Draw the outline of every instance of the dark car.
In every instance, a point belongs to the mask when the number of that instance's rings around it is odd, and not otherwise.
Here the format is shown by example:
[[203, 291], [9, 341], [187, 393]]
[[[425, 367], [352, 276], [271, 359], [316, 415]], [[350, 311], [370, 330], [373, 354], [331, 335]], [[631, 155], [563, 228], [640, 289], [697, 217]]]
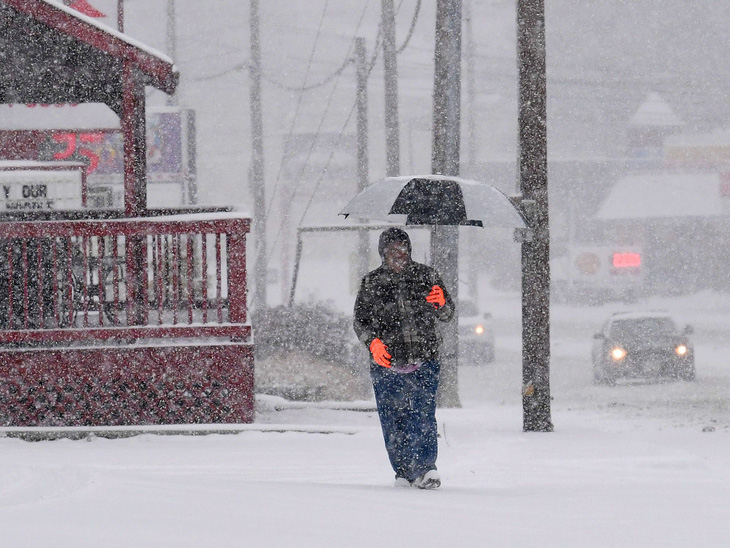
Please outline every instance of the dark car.
[[635, 312], [614, 314], [605, 323], [600, 331], [594, 335], [594, 342], [592, 351], [594, 383], [613, 385], [618, 378], [652, 378], [665, 377], [690, 381], [695, 379], [694, 349], [688, 337], [692, 332], [692, 327], [688, 325], [681, 330], [673, 317], [665, 313], [644, 313]]

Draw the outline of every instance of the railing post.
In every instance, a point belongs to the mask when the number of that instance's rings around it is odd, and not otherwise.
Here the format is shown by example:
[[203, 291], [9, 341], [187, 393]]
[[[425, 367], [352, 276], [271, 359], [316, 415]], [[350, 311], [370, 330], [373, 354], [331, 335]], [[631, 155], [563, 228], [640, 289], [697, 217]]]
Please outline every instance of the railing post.
[[228, 300], [229, 322], [234, 323], [246, 323], [246, 300], [247, 286], [246, 281], [247, 277], [246, 272], [246, 235], [242, 232], [228, 233], [227, 238], [228, 288]]

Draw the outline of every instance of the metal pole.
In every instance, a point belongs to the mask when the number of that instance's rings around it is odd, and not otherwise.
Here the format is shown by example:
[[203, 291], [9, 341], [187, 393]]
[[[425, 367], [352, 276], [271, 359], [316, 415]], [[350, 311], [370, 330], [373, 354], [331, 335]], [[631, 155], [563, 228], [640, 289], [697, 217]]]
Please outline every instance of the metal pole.
[[[438, 0], [436, 19], [432, 168], [434, 174], [459, 176], [460, 154], [460, 77], [461, 49], [461, 0]], [[458, 276], [459, 234], [458, 227], [448, 226], [434, 226], [431, 237], [431, 250], [432, 266], [439, 272], [453, 299], [458, 303]], [[458, 388], [458, 315], [442, 329], [444, 342], [441, 353], [441, 370], [437, 403], [441, 407], [460, 407]]]
[[476, 162], [476, 128], [475, 124], [476, 112], [475, 103], [476, 97], [474, 71], [474, 48], [473, 31], [472, 0], [466, 0], [464, 7], [464, 15], [466, 46], [465, 50], [466, 72], [466, 93], [469, 105], [469, 115], [467, 119], [468, 147], [468, 163], [470, 175], [473, 176]]
[[[167, 34], [167, 52], [169, 57], [174, 61], [176, 58], [176, 17], [174, 0], [167, 0], [167, 24], [166, 28]], [[178, 95], [177, 92], [167, 96], [167, 104], [173, 106], [178, 104]]]
[[523, 355], [523, 427], [525, 431], [552, 431], [549, 374], [550, 350], [550, 292], [547, 156], [546, 68], [544, 0], [517, 0], [519, 93], [519, 177], [524, 209], [533, 233], [532, 240], [522, 244], [522, 333]]
[[117, 0], [117, 23], [118, 31], [124, 33], [124, 6], [123, 4], [124, 0]]
[[298, 276], [300, 267], [303, 243], [302, 240], [302, 235], [301, 231], [297, 231], [297, 241], [294, 266], [292, 279], [292, 283], [289, 296], [288, 303], [289, 308], [293, 307], [294, 302], [296, 287], [298, 280]]
[[385, 104], [386, 154], [386, 176], [396, 176], [400, 174], [400, 157], [399, 134], [398, 102], [397, 67], [395, 35], [395, 16], [393, 0], [381, 0], [382, 18], [383, 46], [384, 70]]
[[[357, 37], [355, 44], [355, 58], [357, 70], [357, 160], [358, 192], [363, 190], [368, 185], [369, 173], [368, 138], [368, 124], [367, 109], [368, 105], [367, 84], [368, 71], [366, 53], [365, 38]], [[358, 235], [357, 258], [357, 279], [361, 279], [367, 272], [369, 263], [370, 248], [369, 241], [369, 234], [367, 230], [361, 230]]]
[[252, 163], [250, 171], [250, 180], [254, 201], [254, 228], [255, 258], [254, 279], [255, 291], [252, 303], [252, 309], [261, 310], [267, 304], [266, 265], [267, 252], [266, 239], [266, 212], [264, 176], [263, 126], [262, 115], [261, 82], [261, 56], [259, 30], [259, 0], [250, 0], [250, 26], [251, 44], [250, 77], [251, 81], [250, 90], [250, 99], [252, 142]]

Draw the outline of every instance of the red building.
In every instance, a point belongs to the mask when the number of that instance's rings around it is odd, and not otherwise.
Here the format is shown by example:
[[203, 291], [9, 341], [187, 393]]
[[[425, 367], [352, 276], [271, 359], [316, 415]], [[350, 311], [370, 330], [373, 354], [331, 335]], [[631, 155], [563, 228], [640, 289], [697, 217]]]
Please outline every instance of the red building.
[[[1, 218], [0, 229], [0, 424], [11, 426], [60, 426], [240, 422], [253, 421], [253, 355], [246, 306], [246, 238], [251, 220], [228, 212], [188, 212], [184, 217], [147, 209], [146, 85], [172, 94], [179, 77], [170, 59], [58, 2], [42, 0], [0, 0], [0, 48], [5, 62], [0, 66], [0, 105], [105, 104], [118, 118], [123, 139], [124, 211], [21, 212]], [[1, 147], [17, 160], [32, 155], [37, 137], [26, 131]]]

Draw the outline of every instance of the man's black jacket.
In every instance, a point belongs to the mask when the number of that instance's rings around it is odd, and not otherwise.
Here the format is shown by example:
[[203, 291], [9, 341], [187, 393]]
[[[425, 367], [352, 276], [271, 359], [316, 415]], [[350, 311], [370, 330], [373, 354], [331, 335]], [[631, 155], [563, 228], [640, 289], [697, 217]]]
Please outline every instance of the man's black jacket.
[[[382, 266], [366, 275], [363, 279], [356, 300], [354, 314], [354, 329], [360, 341], [368, 347], [374, 338], [379, 338], [387, 345], [392, 365], [401, 365], [438, 358], [438, 350], [441, 343], [441, 336], [436, 325], [436, 320], [449, 321], [453, 315], [455, 307], [439, 275], [431, 267], [412, 261], [399, 273]], [[434, 285], [440, 286], [444, 291], [446, 304], [438, 309], [425, 299]]]

